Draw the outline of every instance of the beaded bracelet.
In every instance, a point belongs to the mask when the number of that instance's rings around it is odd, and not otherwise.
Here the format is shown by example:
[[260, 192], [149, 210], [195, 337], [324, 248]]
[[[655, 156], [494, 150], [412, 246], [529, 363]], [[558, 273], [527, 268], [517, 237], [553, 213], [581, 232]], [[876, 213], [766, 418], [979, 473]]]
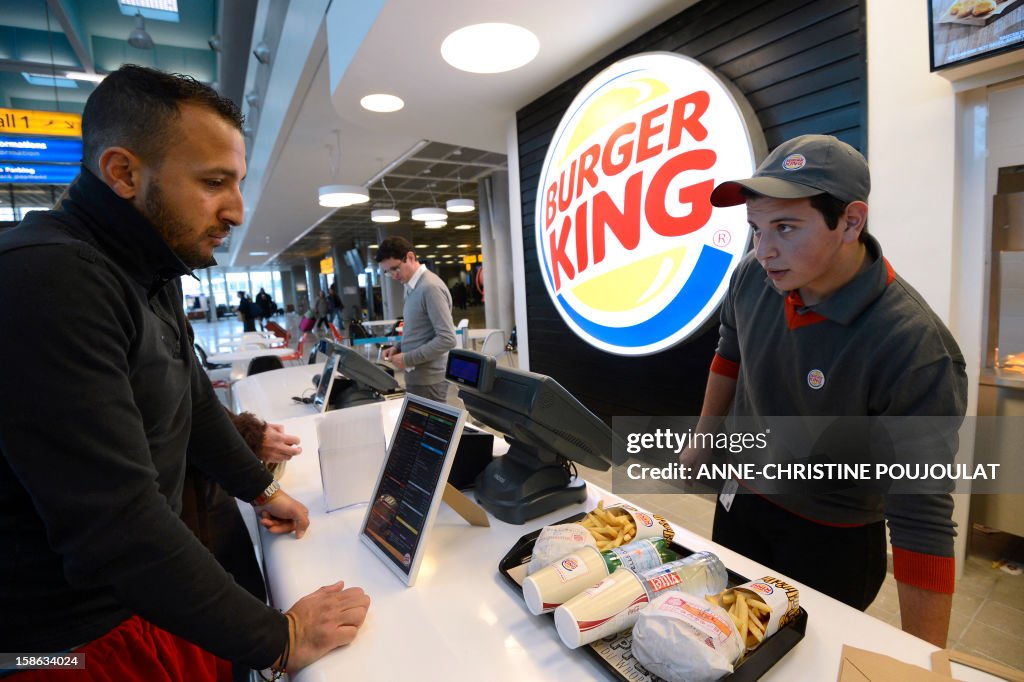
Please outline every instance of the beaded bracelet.
[[273, 682], [282, 679], [287, 672], [287, 666], [290, 654], [290, 644], [291, 636], [289, 627], [289, 634], [287, 638], [284, 650], [280, 658], [280, 662], [279, 666], [270, 668], [271, 673], [271, 677], [265, 677], [260, 670], [258, 674], [264, 682]]

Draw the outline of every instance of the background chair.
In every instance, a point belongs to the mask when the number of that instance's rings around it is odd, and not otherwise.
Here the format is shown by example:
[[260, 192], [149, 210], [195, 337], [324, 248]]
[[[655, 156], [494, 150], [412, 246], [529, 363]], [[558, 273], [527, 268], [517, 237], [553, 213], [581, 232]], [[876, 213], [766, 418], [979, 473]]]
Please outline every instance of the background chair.
[[328, 322], [328, 326], [335, 340], [339, 343], [343, 343], [344, 337], [337, 328], [332, 322]]
[[306, 345], [310, 337], [309, 333], [305, 332], [299, 339], [295, 352], [291, 354], [279, 357], [279, 360], [283, 362], [297, 362], [301, 363], [304, 359], [304, 353]]
[[194, 349], [202, 367], [207, 370], [225, 369], [226, 368], [230, 369], [231, 364], [213, 363], [208, 360], [208, 355], [203, 347], [198, 343], [194, 343]]
[[250, 360], [246, 374], [246, 376], [251, 376], [260, 373], [284, 368], [282, 360], [279, 356], [270, 356], [259, 356]]
[[488, 333], [481, 346], [480, 353], [493, 357], [497, 360], [505, 351], [505, 338], [503, 330], [495, 330]]
[[288, 346], [290, 342], [291, 334], [279, 324], [273, 321], [267, 321], [265, 325], [266, 330], [272, 333], [281, 340], [277, 347], [284, 347]]

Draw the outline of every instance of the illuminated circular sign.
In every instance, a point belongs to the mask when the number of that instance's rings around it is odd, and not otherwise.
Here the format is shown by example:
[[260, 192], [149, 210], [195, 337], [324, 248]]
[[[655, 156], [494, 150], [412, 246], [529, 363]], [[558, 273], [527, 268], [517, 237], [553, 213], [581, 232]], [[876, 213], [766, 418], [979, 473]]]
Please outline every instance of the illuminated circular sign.
[[731, 275], [748, 246], [749, 230], [744, 207], [714, 208], [708, 199], [717, 182], [751, 176], [755, 169], [755, 143], [763, 147], [763, 139], [753, 139], [737, 97], [715, 74], [693, 59], [670, 53], [647, 53], [626, 58], [605, 69], [579, 92], [558, 126], [542, 166], [535, 212], [535, 234], [542, 275], [550, 296], [563, 320], [578, 336], [597, 348], [620, 355], [649, 355], [671, 347], [695, 332], [717, 310]]

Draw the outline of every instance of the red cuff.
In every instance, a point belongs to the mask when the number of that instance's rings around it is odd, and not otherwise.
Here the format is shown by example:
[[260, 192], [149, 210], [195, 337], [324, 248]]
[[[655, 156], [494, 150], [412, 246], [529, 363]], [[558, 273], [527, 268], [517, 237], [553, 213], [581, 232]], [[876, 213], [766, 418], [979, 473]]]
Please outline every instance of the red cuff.
[[734, 379], [738, 378], [740, 364], [736, 362], [727, 359], [721, 356], [716, 353], [711, 364], [711, 372]]
[[893, 547], [893, 554], [894, 576], [897, 581], [913, 585], [930, 591], [947, 594], [953, 594], [955, 585], [955, 561], [953, 557], [945, 557], [920, 553], [895, 547]]

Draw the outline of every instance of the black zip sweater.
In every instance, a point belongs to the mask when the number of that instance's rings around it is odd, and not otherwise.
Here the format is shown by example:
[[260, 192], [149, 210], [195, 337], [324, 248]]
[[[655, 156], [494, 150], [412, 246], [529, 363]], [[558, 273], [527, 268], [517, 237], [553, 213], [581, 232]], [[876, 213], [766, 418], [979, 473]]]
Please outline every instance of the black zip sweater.
[[191, 273], [144, 217], [84, 168], [57, 210], [35, 213], [0, 238], [0, 442], [0, 544], [6, 553], [0, 567], [0, 640], [7, 651], [56, 652], [90, 642], [135, 614], [226, 659], [266, 668], [282, 653], [288, 634], [287, 618], [253, 598], [230, 577], [179, 518], [186, 457], [237, 498], [253, 499], [273, 480], [235, 430], [196, 361], [182, 306], [180, 276]]

